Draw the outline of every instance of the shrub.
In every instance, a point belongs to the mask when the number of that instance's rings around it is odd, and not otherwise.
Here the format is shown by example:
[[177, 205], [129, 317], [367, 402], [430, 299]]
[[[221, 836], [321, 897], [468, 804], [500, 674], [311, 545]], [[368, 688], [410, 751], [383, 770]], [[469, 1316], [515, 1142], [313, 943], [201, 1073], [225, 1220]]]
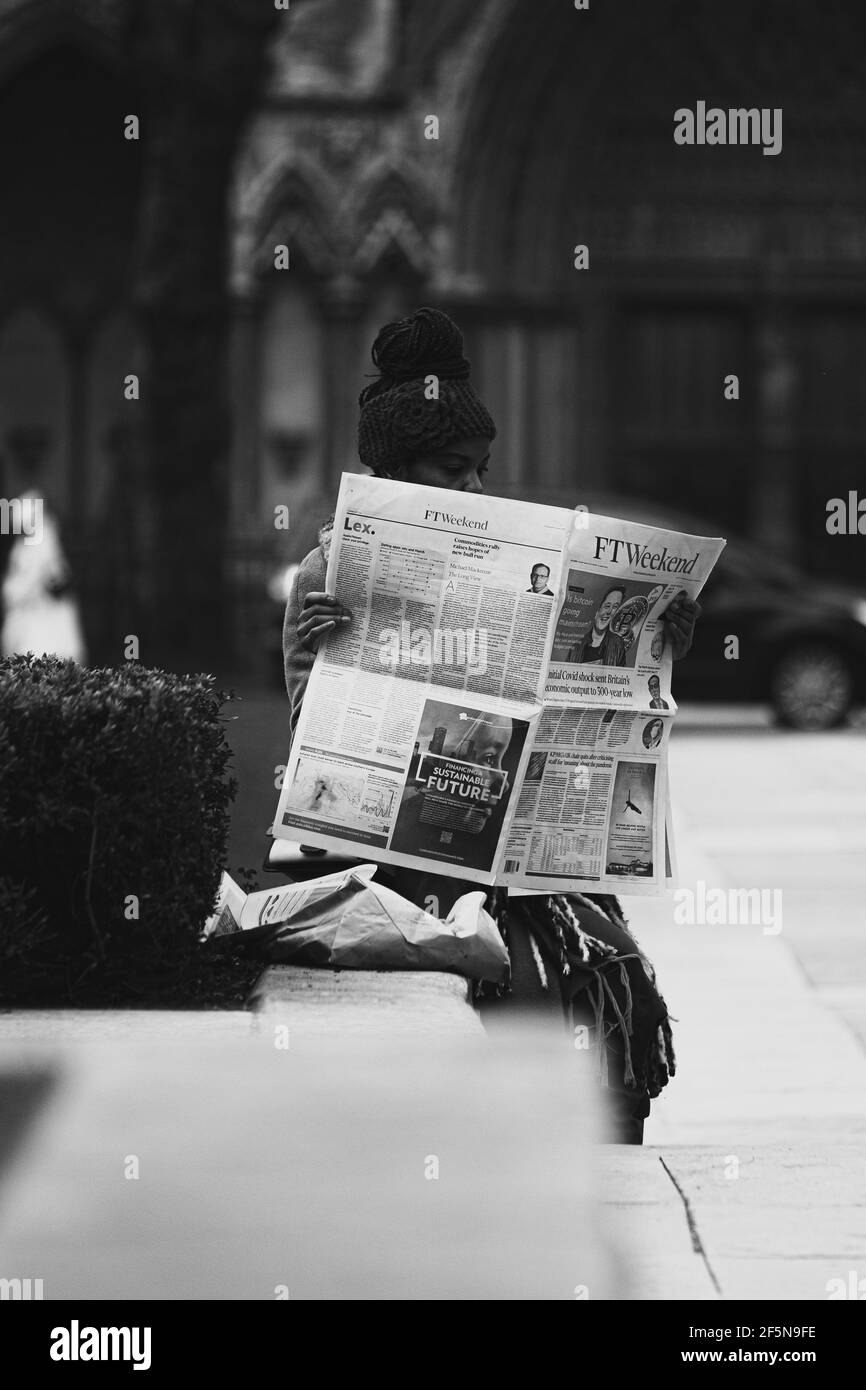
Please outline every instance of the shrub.
[[113, 1003], [161, 999], [202, 967], [197, 938], [214, 899], [225, 857], [234, 781], [227, 776], [230, 756], [221, 709], [228, 696], [216, 691], [211, 677], [176, 675], [131, 664], [120, 669], [88, 669], [51, 657], [16, 656], [0, 662], [0, 1003]]

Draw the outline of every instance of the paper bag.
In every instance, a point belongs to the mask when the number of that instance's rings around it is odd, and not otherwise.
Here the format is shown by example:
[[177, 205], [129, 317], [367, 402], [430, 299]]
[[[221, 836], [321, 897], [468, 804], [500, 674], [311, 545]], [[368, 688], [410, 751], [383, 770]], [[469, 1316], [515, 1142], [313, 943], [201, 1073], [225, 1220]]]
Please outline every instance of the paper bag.
[[371, 880], [376, 866], [364, 865], [320, 879], [248, 896], [240, 917], [241, 932], [218, 937], [218, 944], [237, 945], [264, 962], [348, 969], [440, 970], [498, 983], [504, 979], [509, 963], [507, 950], [492, 918], [483, 907], [485, 892], [469, 892], [458, 899], [445, 922], [432, 916], [397, 893]]

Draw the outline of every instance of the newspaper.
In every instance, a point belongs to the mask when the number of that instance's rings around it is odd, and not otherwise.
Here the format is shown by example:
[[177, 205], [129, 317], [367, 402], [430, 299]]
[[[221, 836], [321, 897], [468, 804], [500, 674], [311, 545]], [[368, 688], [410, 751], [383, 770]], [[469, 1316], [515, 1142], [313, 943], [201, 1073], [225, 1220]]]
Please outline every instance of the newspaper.
[[314, 967], [371, 970], [385, 969], [450, 971], [475, 979], [501, 983], [509, 967], [508, 953], [494, 922], [484, 907], [485, 893], [473, 890], [458, 897], [445, 920], [435, 917], [391, 889], [373, 881], [377, 864], [361, 864], [302, 883], [245, 894], [227, 873], [223, 873], [214, 908], [203, 929], [201, 940], [242, 948], [268, 962], [286, 962]]
[[246, 894], [226, 871], [222, 873], [215, 904], [202, 930], [201, 940], [210, 939], [284, 922], [304, 911], [307, 907], [353, 880], [369, 883], [378, 868], [372, 863], [345, 869], [298, 884], [285, 885]]
[[327, 591], [353, 612], [353, 621], [321, 643], [308, 683], [274, 822], [274, 835], [385, 862], [521, 891], [607, 891], [660, 894], [672, 877], [673, 853], [666, 752], [676, 706], [671, 693], [671, 656], [664, 643], [662, 613], [678, 591], [696, 597], [724, 546], [724, 540], [682, 535], [587, 512], [343, 474], [326, 577]]

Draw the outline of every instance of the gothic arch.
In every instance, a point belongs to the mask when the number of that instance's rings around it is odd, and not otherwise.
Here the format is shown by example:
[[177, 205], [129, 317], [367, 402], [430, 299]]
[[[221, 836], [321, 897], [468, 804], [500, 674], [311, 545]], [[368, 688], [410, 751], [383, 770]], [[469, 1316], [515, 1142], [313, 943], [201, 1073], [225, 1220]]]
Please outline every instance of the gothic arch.
[[45, 52], [60, 45], [73, 46], [109, 68], [117, 66], [119, 28], [123, 20], [123, 6], [95, 0], [20, 0], [17, 4], [5, 6], [0, 17], [0, 84], [8, 80], [9, 76]]
[[354, 272], [362, 277], [372, 275], [385, 264], [398, 267], [411, 274], [426, 278], [433, 268], [434, 252], [432, 241], [439, 218], [434, 201], [410, 167], [398, 165], [382, 157], [369, 167], [355, 196], [347, 220], [355, 229], [356, 240], [352, 256]]
[[334, 198], [330, 182], [306, 160], [295, 158], [271, 169], [259, 185], [254, 207], [250, 207], [246, 219], [249, 230], [245, 252], [246, 267], [255, 279], [267, 275], [273, 268], [274, 245], [288, 245], [293, 265], [298, 264], [313, 276], [326, 276], [334, 271], [336, 256], [336, 234], [334, 220]]
[[[475, 79], [461, 134], [452, 199], [457, 267], [461, 273], [481, 275], [488, 287], [554, 295], [578, 293], [570, 252], [574, 243], [591, 241], [612, 261], [641, 255], [656, 234], [657, 248], [670, 228], [669, 257], [714, 254], [726, 239], [734, 254], [758, 259], [783, 227], [772, 228], [772, 204], [801, 196], [819, 201], [822, 176], [830, 187], [847, 186], [861, 200], [866, 122], [858, 74], [866, 61], [866, 26], [843, 0], [831, 0], [819, 9], [806, 0], [768, 0], [758, 9], [748, 0], [728, 0], [721, 13], [712, 0], [675, 0], [663, 15], [642, 0], [578, 11], [559, 0], [537, 0], [506, 15]], [[794, 159], [763, 158], [760, 150], [681, 150], [672, 140], [674, 110], [701, 99], [724, 106], [782, 107]], [[806, 71], [802, 54], [815, 55]]]

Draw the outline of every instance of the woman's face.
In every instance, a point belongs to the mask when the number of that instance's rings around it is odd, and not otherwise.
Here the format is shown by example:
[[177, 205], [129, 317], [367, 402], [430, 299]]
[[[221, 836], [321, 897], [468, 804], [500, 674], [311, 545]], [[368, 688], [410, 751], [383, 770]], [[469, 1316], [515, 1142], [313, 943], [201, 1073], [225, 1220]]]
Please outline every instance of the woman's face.
[[455, 442], [439, 453], [427, 455], [413, 460], [394, 472], [393, 476], [400, 481], [479, 494], [484, 492], [484, 478], [488, 470], [490, 451], [490, 441], [482, 436]]

